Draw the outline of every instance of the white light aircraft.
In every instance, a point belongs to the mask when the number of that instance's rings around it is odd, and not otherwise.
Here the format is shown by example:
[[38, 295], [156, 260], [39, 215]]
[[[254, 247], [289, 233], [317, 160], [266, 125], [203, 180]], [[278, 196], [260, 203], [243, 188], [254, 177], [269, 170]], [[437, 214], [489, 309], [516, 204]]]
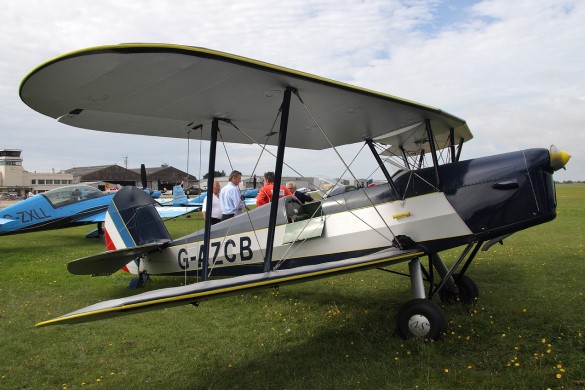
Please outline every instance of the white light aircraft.
[[[74, 274], [110, 274], [123, 268], [139, 275], [201, 273], [203, 281], [189, 285], [152, 291], [126, 298], [102, 302], [36, 325], [84, 322], [201, 301], [230, 294], [408, 262], [412, 298], [397, 312], [397, 326], [400, 336], [438, 339], [447, 332], [447, 319], [434, 298], [450, 302], [474, 303], [480, 292], [466, 271], [477, 253], [516, 232], [555, 219], [556, 203], [553, 172], [565, 166], [570, 156], [556, 148], [526, 150], [461, 161], [462, 146], [473, 137], [465, 121], [440, 109], [255, 60], [202, 48], [161, 44], [124, 44], [84, 49], [52, 59], [32, 71], [21, 84], [20, 97], [31, 108], [68, 125], [91, 130], [183, 138], [196, 137], [210, 141], [208, 172], [214, 172], [217, 141], [277, 146], [274, 189], [280, 186], [286, 147], [320, 150], [359, 142], [372, 152], [372, 160], [387, 179], [387, 184], [361, 188], [302, 205], [292, 197], [278, 198], [278, 190], [273, 193], [273, 202], [212, 226], [208, 218], [203, 229], [173, 241], [151, 203], [149, 196], [139, 189], [125, 188], [118, 192], [109, 208], [106, 222], [107, 252], [70, 262], [67, 269]], [[448, 267], [439, 254], [443, 251], [461, 246], [460, 256]], [[211, 202], [212, 177], [208, 178], [206, 201]], [[400, 168], [391, 174], [386, 165], [399, 161]], [[221, 279], [209, 279], [209, 275], [237, 275]]]

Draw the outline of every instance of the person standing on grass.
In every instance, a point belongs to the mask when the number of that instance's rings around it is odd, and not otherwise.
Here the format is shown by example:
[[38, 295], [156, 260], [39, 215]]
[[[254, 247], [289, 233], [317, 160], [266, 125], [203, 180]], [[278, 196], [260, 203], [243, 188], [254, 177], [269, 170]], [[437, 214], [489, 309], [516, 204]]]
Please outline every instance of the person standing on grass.
[[[266, 172], [264, 175], [264, 183], [263, 187], [259, 189], [258, 194], [256, 200], [256, 205], [261, 206], [271, 202], [275, 177], [274, 172]], [[279, 199], [287, 195], [292, 195], [292, 193], [285, 187], [281, 185], [279, 193]]]
[[[213, 187], [213, 193], [211, 217], [211, 223], [212, 225], [222, 221], [222, 217], [223, 215], [220, 203], [220, 199], [219, 196], [221, 187], [218, 180], [214, 180]], [[205, 221], [206, 216], [207, 202], [208, 201], [204, 200], [202, 210], [202, 215]]]
[[241, 199], [241, 193], [239, 187], [241, 180], [242, 172], [235, 170], [230, 173], [228, 184], [225, 187], [221, 189], [219, 197], [220, 201], [220, 205], [222, 212], [222, 221], [232, 218], [241, 213], [245, 203]]

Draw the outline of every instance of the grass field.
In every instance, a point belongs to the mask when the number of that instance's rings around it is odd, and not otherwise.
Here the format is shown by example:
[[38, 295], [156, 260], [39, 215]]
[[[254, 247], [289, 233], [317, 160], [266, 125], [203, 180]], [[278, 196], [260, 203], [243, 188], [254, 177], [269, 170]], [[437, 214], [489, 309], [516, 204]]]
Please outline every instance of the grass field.
[[[480, 253], [468, 272], [480, 287], [481, 301], [470, 311], [458, 306], [444, 307], [450, 328], [447, 337], [440, 342], [404, 341], [394, 335], [394, 316], [409, 296], [409, 279], [374, 270], [206, 302], [197, 307], [187, 306], [79, 325], [35, 328], [34, 324], [97, 302], [140, 292], [127, 289], [130, 275], [118, 273], [108, 277], [91, 278], [67, 274], [65, 265], [69, 260], [103, 251], [103, 243], [83, 238], [92, 227], [0, 237], [0, 389], [66, 389], [89, 388], [120, 389], [405, 389], [423, 388], [524, 389], [585, 388], [585, 291], [583, 271], [585, 256], [585, 185], [558, 185], [558, 218], [551, 222], [513, 235], [502, 245]], [[196, 218], [184, 218], [166, 223], [174, 238], [194, 229]], [[184, 284], [184, 278], [155, 277], [146, 290]], [[454, 261], [455, 251], [446, 258]]]

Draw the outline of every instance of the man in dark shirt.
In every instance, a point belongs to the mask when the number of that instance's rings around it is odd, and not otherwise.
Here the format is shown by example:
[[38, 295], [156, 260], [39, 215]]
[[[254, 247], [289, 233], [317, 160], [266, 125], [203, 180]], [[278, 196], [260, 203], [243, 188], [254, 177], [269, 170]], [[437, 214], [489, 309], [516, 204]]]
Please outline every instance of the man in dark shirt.
[[303, 205], [307, 202], [312, 202], [314, 199], [310, 196], [304, 193], [297, 190], [296, 188], [296, 184], [293, 182], [288, 182], [286, 183], [286, 187]]

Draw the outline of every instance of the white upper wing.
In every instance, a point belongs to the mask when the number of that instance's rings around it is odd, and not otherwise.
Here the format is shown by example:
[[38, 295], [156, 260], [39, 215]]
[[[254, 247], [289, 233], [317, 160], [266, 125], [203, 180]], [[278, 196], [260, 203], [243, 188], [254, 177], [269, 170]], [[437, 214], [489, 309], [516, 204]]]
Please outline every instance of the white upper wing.
[[429, 120], [435, 133], [448, 133], [452, 128], [469, 140], [471, 135], [465, 121], [439, 109], [285, 68], [233, 55], [195, 47], [158, 44], [124, 44], [85, 49], [56, 58], [36, 68], [23, 80], [20, 90], [21, 99], [34, 110], [72, 126], [102, 131], [170, 137], [210, 139], [210, 123], [214, 118], [230, 120], [237, 128], [225, 123], [220, 124], [221, 136], [224, 142], [247, 143], [265, 143], [269, 133], [268, 144], [277, 145], [279, 125], [277, 117], [285, 89], [291, 86], [302, 100], [293, 95], [288, 123], [287, 146], [308, 149], [323, 149], [331, 146], [318, 128], [323, 129], [333, 146], [355, 143], [387, 135], [394, 131]]

